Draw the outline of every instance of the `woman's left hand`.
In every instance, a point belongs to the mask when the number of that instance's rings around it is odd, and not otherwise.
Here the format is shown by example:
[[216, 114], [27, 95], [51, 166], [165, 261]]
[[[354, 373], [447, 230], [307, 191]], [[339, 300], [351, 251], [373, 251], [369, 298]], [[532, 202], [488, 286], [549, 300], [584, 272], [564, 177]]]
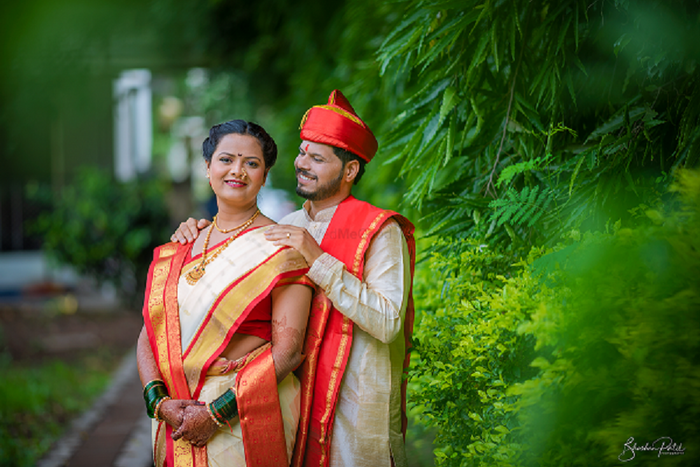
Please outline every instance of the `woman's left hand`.
[[191, 405], [186, 408], [181, 426], [172, 434], [172, 439], [176, 441], [182, 437], [196, 447], [203, 447], [213, 435], [217, 431], [218, 427], [212, 419], [204, 405]]
[[304, 257], [309, 267], [313, 265], [314, 261], [323, 254], [323, 251], [313, 237], [306, 229], [294, 226], [278, 224], [271, 227], [265, 234], [266, 239], [273, 242], [277, 246], [289, 246], [294, 248], [301, 253]]

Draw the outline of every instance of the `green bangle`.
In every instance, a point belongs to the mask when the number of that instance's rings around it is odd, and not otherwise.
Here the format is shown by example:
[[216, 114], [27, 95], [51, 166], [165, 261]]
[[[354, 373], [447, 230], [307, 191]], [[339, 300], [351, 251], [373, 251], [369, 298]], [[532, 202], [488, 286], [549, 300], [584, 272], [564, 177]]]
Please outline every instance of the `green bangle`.
[[146, 384], [143, 391], [143, 394], [146, 406], [147, 415], [151, 418], [155, 418], [155, 410], [159, 403], [165, 398], [169, 397], [167, 387], [163, 381], [159, 380], [153, 380]]
[[153, 387], [157, 385], [164, 385], [164, 382], [161, 380], [156, 379], [149, 382], [145, 385], [143, 390], [144, 392], [144, 394], [148, 391]]
[[229, 389], [216, 399], [209, 404], [208, 405], [208, 410], [215, 422], [219, 425], [227, 424], [238, 415], [238, 410], [235, 392], [231, 389]]

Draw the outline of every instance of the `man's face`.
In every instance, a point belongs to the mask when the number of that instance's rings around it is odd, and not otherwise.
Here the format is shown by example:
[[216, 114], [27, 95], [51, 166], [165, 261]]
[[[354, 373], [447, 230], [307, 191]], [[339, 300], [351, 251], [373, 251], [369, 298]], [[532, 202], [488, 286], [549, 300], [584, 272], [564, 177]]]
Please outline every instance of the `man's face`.
[[299, 148], [299, 153], [295, 160], [295, 166], [297, 181], [296, 194], [311, 201], [319, 201], [330, 197], [338, 193], [343, 176], [343, 165], [341, 160], [335, 155], [331, 146], [303, 140]]

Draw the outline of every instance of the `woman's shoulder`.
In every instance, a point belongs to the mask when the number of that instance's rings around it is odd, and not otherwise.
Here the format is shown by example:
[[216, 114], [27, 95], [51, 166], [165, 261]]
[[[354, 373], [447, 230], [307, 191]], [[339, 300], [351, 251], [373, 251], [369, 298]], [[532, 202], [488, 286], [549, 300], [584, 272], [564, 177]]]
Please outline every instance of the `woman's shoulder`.
[[170, 242], [157, 246], [153, 251], [153, 260], [161, 259], [172, 256], [181, 248], [186, 248], [186, 245], [184, 246], [177, 242]]

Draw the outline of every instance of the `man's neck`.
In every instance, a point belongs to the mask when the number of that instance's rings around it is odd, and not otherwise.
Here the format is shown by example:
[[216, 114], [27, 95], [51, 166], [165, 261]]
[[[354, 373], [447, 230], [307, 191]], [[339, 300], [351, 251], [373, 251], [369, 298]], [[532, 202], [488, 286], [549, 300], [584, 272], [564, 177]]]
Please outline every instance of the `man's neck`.
[[309, 201], [308, 210], [309, 217], [314, 221], [316, 216], [320, 211], [336, 206], [346, 199], [351, 194], [348, 192], [346, 193], [339, 193], [328, 198], [321, 200], [313, 201]]

